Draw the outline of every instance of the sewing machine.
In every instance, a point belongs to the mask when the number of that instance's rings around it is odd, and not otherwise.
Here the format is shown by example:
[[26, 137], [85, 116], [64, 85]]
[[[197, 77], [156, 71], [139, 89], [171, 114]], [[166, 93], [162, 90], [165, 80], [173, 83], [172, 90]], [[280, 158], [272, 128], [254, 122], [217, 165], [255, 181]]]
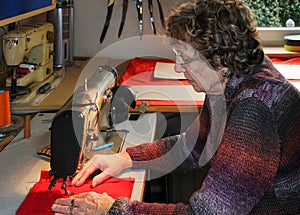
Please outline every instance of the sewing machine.
[[132, 89], [124, 85], [116, 86], [117, 72], [112, 66], [105, 65], [99, 67], [90, 78], [84, 79], [84, 83], [78, 87], [72, 97], [53, 118], [51, 129], [51, 163], [50, 161], [51, 168], [50, 175], [55, 176], [49, 186], [49, 190], [55, 185], [59, 178], [65, 179], [61, 188], [66, 190], [68, 176], [71, 181], [73, 176], [82, 166], [96, 151], [96, 149], [108, 142], [114, 142], [113, 146], [110, 150], [117, 153], [121, 149], [127, 130], [117, 130], [113, 127], [116, 123], [120, 123], [128, 119], [128, 111], [129, 107], [135, 108], [135, 94]]
[[54, 31], [53, 25], [50, 23], [36, 23], [17, 26], [17, 30], [9, 31], [3, 38], [3, 52], [5, 59], [7, 65], [14, 69], [12, 77], [7, 78], [6, 83], [7, 86], [12, 86], [15, 76], [16, 78], [16, 86], [29, 87], [31, 92], [29, 93], [21, 99], [13, 102], [18, 103], [25, 103], [31, 100], [36, 94], [38, 88], [47, 82], [51, 83], [54, 79], [53, 70], [53, 53]]

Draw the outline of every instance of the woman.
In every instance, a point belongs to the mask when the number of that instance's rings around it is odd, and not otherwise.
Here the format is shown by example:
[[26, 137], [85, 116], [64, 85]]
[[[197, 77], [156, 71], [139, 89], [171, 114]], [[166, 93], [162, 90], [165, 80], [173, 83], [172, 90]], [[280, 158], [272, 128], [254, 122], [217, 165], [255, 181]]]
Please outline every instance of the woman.
[[264, 54], [258, 38], [255, 24], [249, 9], [239, 0], [199, 0], [195, 3], [187, 2], [174, 9], [168, 19], [166, 31], [168, 36], [176, 40], [171, 44], [176, 55], [175, 71], [183, 73], [197, 92], [206, 92], [207, 96], [201, 114], [185, 132], [179, 135], [130, 148], [120, 154], [94, 157], [74, 179], [72, 184], [79, 186], [98, 168], [104, 171], [93, 179], [93, 186], [127, 168], [155, 168], [160, 170], [175, 160], [170, 156], [161, 163], [154, 160], [168, 153], [175, 146], [182, 151], [175, 156], [183, 161], [177, 169], [187, 169], [198, 168], [210, 160], [211, 167], [200, 189], [191, 196], [188, 204], [170, 204], [144, 203], [123, 198], [113, 199], [105, 194], [87, 193], [67, 199], [57, 199], [52, 207], [55, 212], [68, 213], [78, 214], [88, 210], [92, 214], [252, 214], [300, 214], [300, 94], [274, 67], [270, 61]]

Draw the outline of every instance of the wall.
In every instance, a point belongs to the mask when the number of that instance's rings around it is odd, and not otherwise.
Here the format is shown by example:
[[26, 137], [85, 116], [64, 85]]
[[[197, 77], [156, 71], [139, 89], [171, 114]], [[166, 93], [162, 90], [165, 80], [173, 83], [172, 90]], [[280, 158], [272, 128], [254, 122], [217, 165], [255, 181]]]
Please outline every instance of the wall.
[[[136, 54], [143, 55], [146, 51], [150, 55], [155, 52], [151, 50], [155, 48], [157, 53], [161, 53], [165, 52], [155, 38], [149, 37], [153, 35], [150, 24], [148, 5], [148, 1], [143, 0], [144, 15], [143, 19], [144, 23], [144, 35], [148, 36], [141, 41], [138, 36], [138, 21], [137, 19], [136, 0], [129, 0], [127, 15], [123, 31], [120, 39], [117, 35], [121, 19], [122, 4], [123, 0], [115, 0], [115, 4], [111, 21], [107, 34], [103, 43], [101, 45], [99, 42], [100, 37], [105, 20], [106, 14], [106, 0], [90, 0], [86, 1], [78, 0], [74, 0], [74, 13], [75, 31], [74, 38], [75, 42], [74, 47], [74, 56], [87, 56], [91, 57], [102, 51], [101, 56], [106, 55], [110, 57], [119, 59], [127, 56], [130, 58]], [[261, 28], [259, 31], [265, 46], [283, 46], [283, 37], [287, 34], [300, 34], [300, 27], [287, 30], [277, 29], [267, 29]], [[187, 1], [189, 0], [160, 0], [161, 3], [166, 17], [173, 6]], [[155, 22], [158, 32], [163, 33], [158, 11], [157, 1], [153, 0], [154, 14]]]
[[[148, 6], [148, 1], [143, 0], [144, 15], [143, 19], [144, 23], [144, 37], [141, 41], [138, 35], [138, 25], [136, 5], [136, 0], [129, 0], [126, 20], [121, 38], [118, 38], [117, 35], [121, 19], [122, 4], [124, 0], [115, 0], [115, 3], [110, 25], [104, 41], [101, 45], [99, 41], [104, 24], [107, 11], [106, 2], [105, 0], [89, 0], [85, 1], [81, 0], [74, 0], [74, 56], [83, 57], [92, 57], [100, 52], [100, 56], [108, 56], [116, 59], [131, 58], [135, 56], [156, 55], [159, 53], [163, 56], [169, 56], [170, 52], [163, 47], [153, 36], [150, 24], [150, 20]], [[283, 32], [275, 29], [274, 31], [265, 33], [265, 31], [261, 31], [261, 35], [265, 41], [263, 45], [283, 45]], [[160, 0], [166, 17], [173, 6], [187, 1], [189, 0]], [[154, 17], [158, 35], [163, 33], [163, 31], [159, 17], [157, 0], [153, 0], [154, 13]], [[41, 20], [45, 20], [46, 15], [39, 15], [23, 22]], [[0, 29], [0, 36], [1, 42], [3, 33], [7, 30], [7, 26], [2, 26]], [[0, 69], [1, 69], [3, 58], [1, 51], [0, 52]], [[2, 43], [0, 43], [0, 47], [2, 51]], [[300, 33], [299, 28], [296, 33]]]
[[[117, 59], [130, 59], [137, 56], [153, 55], [157, 56], [159, 52], [162, 57], [171, 55], [170, 51], [163, 48], [157, 41], [153, 40], [153, 33], [151, 29], [149, 12], [148, 7], [148, 1], [143, 1], [144, 38], [141, 41], [138, 35], [138, 23], [136, 5], [136, 0], [129, 0], [127, 14], [125, 23], [121, 38], [116, 37], [120, 25], [123, 0], [115, 0], [114, 9], [109, 28], [104, 41], [101, 45], [99, 41], [105, 20], [107, 11], [107, 1], [103, 0], [89, 0], [85, 1], [81, 0], [74, 0], [74, 56], [81, 57], [92, 57], [101, 51], [102, 57], [105, 56]], [[6, 74], [4, 64], [4, 59], [2, 51], [2, 38], [4, 33], [8, 31], [8, 26], [0, 26], [0, 90], [5, 84]], [[165, 16], [169, 13], [171, 7], [188, 0], [161, 0], [161, 1]], [[163, 32], [159, 16], [157, 0], [153, 0], [154, 15], [155, 23], [157, 29], [158, 35]], [[20, 24], [37, 21], [46, 21], [46, 14], [42, 14], [29, 19], [20, 21]]]
[[[119, 58], [128, 55], [134, 55], [135, 52], [139, 52], [142, 50], [153, 49], [153, 41], [149, 40], [149, 36], [154, 34], [151, 29], [149, 12], [148, 7], [148, 1], [143, 0], [143, 12], [144, 30], [143, 34], [148, 36], [148, 39], [142, 40], [138, 37], [139, 32], [136, 5], [136, 0], [129, 0], [126, 19], [123, 31], [120, 39], [117, 36], [121, 18], [123, 0], [115, 0], [112, 18], [105, 39], [101, 45], [99, 41], [102, 30], [105, 20], [107, 7], [106, 6], [107, 1], [101, 0], [90, 0], [86, 1], [78, 0], [74, 0], [74, 43], [74, 56], [87, 56], [92, 57], [100, 51], [107, 47], [116, 43], [121, 47], [114, 53], [108, 53], [109, 57], [114, 57]], [[169, 13], [171, 7], [179, 3], [185, 2], [188, 0], [161, 0], [161, 1], [165, 16]], [[153, 0], [154, 19], [158, 34], [163, 32], [159, 16], [157, 1]]]

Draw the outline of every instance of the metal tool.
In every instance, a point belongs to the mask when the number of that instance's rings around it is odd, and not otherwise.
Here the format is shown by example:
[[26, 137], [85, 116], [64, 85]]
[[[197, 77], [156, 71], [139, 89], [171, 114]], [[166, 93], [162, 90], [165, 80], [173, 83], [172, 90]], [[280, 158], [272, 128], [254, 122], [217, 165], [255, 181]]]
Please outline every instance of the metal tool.
[[139, 33], [140, 39], [142, 38], [143, 30], [143, 13], [142, 0], [137, 0], [136, 5], [138, 15], [139, 27]]
[[121, 21], [118, 33], [118, 37], [119, 39], [122, 33], [123, 28], [125, 23], [126, 16], [128, 7], [128, 0], [123, 0], [122, 14]]
[[165, 28], [165, 19], [162, 7], [160, 1], [161, 0], [157, 0], [157, 2], [159, 10], [160, 17], [161, 23], [163, 28]]
[[102, 43], [104, 39], [107, 32], [108, 28], [109, 27], [112, 14], [114, 5], [114, 0], [108, 0], [107, 5], [107, 11], [105, 23], [100, 37], [100, 43]]
[[51, 84], [47, 82], [48, 83], [46, 83], [39, 88], [38, 91], [39, 94], [43, 94], [46, 93], [51, 90]]
[[150, 16], [151, 27], [154, 34], [156, 34], [156, 29], [154, 21], [153, 12], [153, 4], [152, 0], [148, 0], [148, 5]]

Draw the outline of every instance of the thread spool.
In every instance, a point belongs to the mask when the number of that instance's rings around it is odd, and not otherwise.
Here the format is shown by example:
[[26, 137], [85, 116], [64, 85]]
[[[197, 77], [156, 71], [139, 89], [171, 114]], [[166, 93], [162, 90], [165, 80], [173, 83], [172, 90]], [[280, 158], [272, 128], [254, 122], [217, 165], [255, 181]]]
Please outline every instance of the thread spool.
[[19, 66], [19, 68], [28, 69], [30, 73], [31, 72], [35, 70], [35, 66], [31, 64], [21, 63]]
[[284, 38], [284, 48], [289, 51], [295, 52], [299, 52], [300, 50], [300, 35], [286, 35]]
[[0, 93], [0, 127], [3, 126], [5, 126], [11, 123], [10, 103], [9, 92], [10, 91], [5, 90], [1, 90]]
[[19, 75], [26, 75], [30, 73], [30, 70], [26, 68], [22, 68], [18, 67], [16, 69], [16, 73]]

